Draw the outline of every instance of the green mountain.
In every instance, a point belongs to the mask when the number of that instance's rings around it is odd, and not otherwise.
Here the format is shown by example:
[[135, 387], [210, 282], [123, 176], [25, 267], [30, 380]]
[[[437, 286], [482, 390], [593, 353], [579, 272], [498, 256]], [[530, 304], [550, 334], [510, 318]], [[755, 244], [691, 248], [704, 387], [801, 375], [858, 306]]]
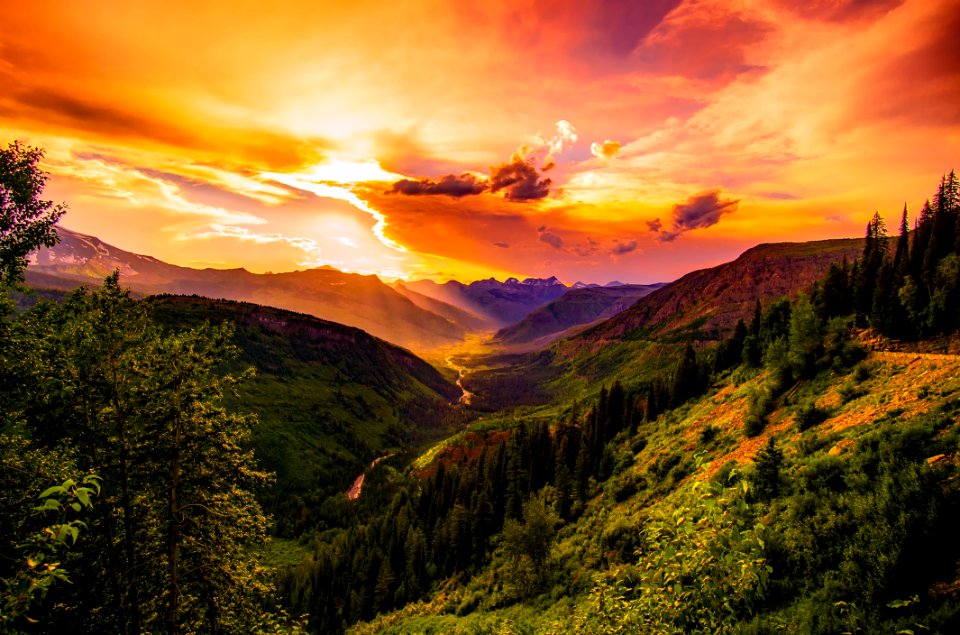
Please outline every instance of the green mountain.
[[[502, 358], [501, 376], [530, 377], [539, 369], [560, 368], [561, 355], [631, 354], [640, 361], [608, 358], [583, 389], [575, 389], [568, 369], [551, 381], [567, 388], [538, 407], [500, 409], [422, 453], [410, 466], [383, 466], [371, 493], [382, 507], [317, 547], [312, 559], [286, 571], [280, 585], [293, 610], [308, 612], [320, 632], [333, 632], [355, 620], [348, 633], [478, 632], [653, 633], [953, 633], [960, 629], [960, 547], [954, 537], [960, 515], [960, 362], [956, 315], [946, 311], [960, 299], [955, 242], [923, 244], [924, 224], [937, 224], [939, 210], [925, 217], [911, 245], [905, 231], [898, 250], [889, 249], [881, 220], [875, 219], [852, 267], [836, 264], [856, 252], [849, 243], [762, 246], [736, 262], [691, 276], [644, 299], [632, 309], [536, 358]], [[770, 275], [754, 276], [764, 310], [749, 297], [730, 329], [717, 306], [739, 304], [741, 291], [722, 283], [750, 275], [759, 261]], [[940, 283], [926, 304], [911, 297], [910, 261], [918, 266], [918, 278]], [[642, 306], [659, 293], [678, 304], [672, 311]], [[890, 317], [911, 308], [926, 320], [908, 326]], [[679, 302], [696, 288], [713, 290], [710, 302]], [[959, 200], [947, 210], [952, 222], [960, 216]], [[619, 381], [626, 366], [641, 371]]]
[[257, 375], [242, 385], [234, 400], [236, 408], [257, 414], [261, 422], [254, 431], [253, 445], [261, 465], [277, 473], [276, 499], [310, 491], [316, 496], [341, 493], [374, 457], [445, 433], [449, 424], [459, 416], [451, 405], [462, 393], [453, 383], [415, 355], [358, 329], [298, 313], [246, 303], [189, 296], [161, 295], [147, 298], [155, 319], [172, 328], [190, 327], [205, 321], [216, 324], [228, 320], [236, 325], [236, 342], [241, 351], [236, 370], [254, 366]]

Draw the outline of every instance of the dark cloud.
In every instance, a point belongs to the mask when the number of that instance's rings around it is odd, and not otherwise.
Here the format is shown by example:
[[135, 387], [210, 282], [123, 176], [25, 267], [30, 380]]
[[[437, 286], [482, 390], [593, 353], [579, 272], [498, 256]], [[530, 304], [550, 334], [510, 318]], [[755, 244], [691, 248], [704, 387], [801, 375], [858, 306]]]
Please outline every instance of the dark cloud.
[[579, 243], [573, 248], [575, 253], [582, 257], [591, 257], [597, 254], [600, 250], [599, 244], [597, 240], [591, 237], [587, 237], [586, 245]]
[[[552, 181], [548, 178], [541, 178], [541, 173], [533, 163], [527, 160], [524, 153], [525, 147], [512, 156], [511, 161], [491, 168], [489, 183], [468, 172], [460, 175], [447, 175], [437, 180], [427, 179], [404, 179], [397, 181], [387, 193], [397, 193], [411, 196], [442, 195], [458, 198], [480, 194], [487, 191], [494, 193], [502, 191], [507, 200], [520, 202], [542, 199], [549, 194]], [[553, 165], [552, 159], [544, 166], [544, 170], [550, 169]]]
[[808, 0], [799, 4], [794, 0], [778, 0], [777, 4], [789, 10], [806, 19], [815, 19], [823, 21], [842, 23], [877, 19], [903, 3], [904, 0]]
[[671, 230], [665, 231], [660, 219], [646, 222], [651, 233], [657, 234], [657, 239], [662, 242], [671, 242], [687, 231], [694, 229], [709, 227], [718, 223], [722, 215], [736, 211], [740, 200], [722, 199], [720, 190], [711, 190], [694, 195], [682, 203], [675, 204], [672, 211], [671, 222]]
[[627, 56], [658, 26], [667, 14], [680, 4], [681, 0], [602, 0], [596, 4], [592, 22], [595, 28], [596, 41], [591, 39], [590, 46], [602, 48], [617, 56]]
[[540, 179], [540, 173], [537, 168], [524, 160], [519, 155], [514, 155], [511, 162], [493, 167], [491, 171], [490, 192], [497, 192], [503, 190], [508, 200], [517, 201], [537, 200], [546, 197], [549, 193], [552, 181], [548, 178]]
[[683, 203], [679, 203], [674, 206], [672, 218], [674, 228], [683, 231], [692, 229], [709, 227], [717, 223], [722, 215], [736, 210], [739, 202], [738, 200], [721, 200], [719, 190], [712, 190], [693, 196]]
[[504, 242], [495, 242], [493, 243], [496, 247], [503, 248], [509, 248], [511, 244]]
[[331, 141], [319, 138], [301, 138], [261, 129], [238, 130], [210, 125], [190, 128], [173, 123], [144, 108], [116, 106], [93, 95], [70, 93], [55, 87], [30, 85], [31, 78], [25, 75], [21, 78], [0, 68], [0, 85], [6, 85], [7, 89], [0, 97], [0, 115], [37, 122], [43, 125], [57, 124], [71, 129], [95, 134], [112, 142], [119, 138], [151, 141], [193, 150], [208, 151], [215, 150], [240, 159], [254, 160], [261, 166], [276, 170], [298, 167], [317, 160], [335, 146]]
[[546, 225], [542, 225], [538, 228], [539, 240], [544, 242], [557, 249], [561, 249], [563, 246], [563, 241], [561, 237], [548, 231]]
[[623, 255], [630, 253], [636, 250], [638, 246], [638, 241], [634, 240], [627, 242], [623, 242], [617, 241], [613, 248], [611, 250], [611, 254], [616, 256]]
[[487, 190], [488, 185], [472, 174], [465, 173], [460, 175], [447, 175], [436, 181], [429, 179], [421, 179], [417, 180], [403, 179], [394, 183], [390, 192], [413, 196], [418, 195], [444, 195], [456, 198], [479, 194]]

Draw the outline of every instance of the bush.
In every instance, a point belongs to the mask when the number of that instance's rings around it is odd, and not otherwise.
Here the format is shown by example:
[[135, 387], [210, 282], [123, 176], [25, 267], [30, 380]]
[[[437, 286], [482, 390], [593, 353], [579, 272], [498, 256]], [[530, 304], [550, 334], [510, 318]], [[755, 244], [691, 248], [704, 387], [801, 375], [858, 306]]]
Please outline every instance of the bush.
[[751, 388], [748, 394], [748, 411], [745, 419], [744, 428], [744, 434], [749, 437], [754, 437], [760, 434], [763, 430], [766, 424], [766, 418], [774, 407], [774, 400], [770, 386], [765, 386]]
[[799, 408], [796, 413], [795, 420], [800, 431], [804, 431], [823, 422], [828, 417], [828, 413], [824, 410], [817, 407], [815, 403], [808, 403]]
[[587, 601], [579, 607], [574, 619], [574, 632], [592, 634], [621, 633], [729, 632], [764, 596], [770, 571], [764, 556], [763, 525], [755, 524], [739, 488], [726, 488], [705, 482], [698, 482], [692, 487], [697, 499], [692, 504], [655, 511], [643, 528], [643, 547], [637, 551], [638, 560], [634, 566], [621, 567], [599, 577]]

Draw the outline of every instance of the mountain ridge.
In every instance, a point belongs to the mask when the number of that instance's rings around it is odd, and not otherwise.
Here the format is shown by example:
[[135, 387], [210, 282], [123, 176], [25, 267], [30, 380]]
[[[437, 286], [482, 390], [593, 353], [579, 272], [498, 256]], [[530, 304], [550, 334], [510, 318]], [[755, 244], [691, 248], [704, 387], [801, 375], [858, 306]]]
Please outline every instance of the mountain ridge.
[[27, 275], [29, 281], [41, 276], [48, 285], [51, 278], [62, 280], [62, 288], [92, 283], [97, 284], [115, 270], [120, 270], [122, 285], [144, 294], [173, 293], [243, 301], [295, 311], [360, 328], [381, 338], [415, 350], [461, 341], [466, 332], [463, 326], [419, 306], [372, 275], [351, 274], [327, 267], [282, 273], [252, 273], [243, 268], [225, 269], [195, 269], [169, 264], [150, 256], [135, 254], [108, 244], [96, 237], [58, 227], [61, 242], [53, 248], [42, 248], [31, 255]]
[[550, 303], [533, 311], [517, 323], [499, 330], [492, 339], [494, 343], [511, 345], [544, 345], [569, 333], [571, 329], [582, 327], [599, 320], [607, 319], [628, 308], [640, 299], [663, 287], [667, 283], [659, 283], [651, 285], [585, 286], [574, 288]]
[[466, 284], [453, 280], [441, 284], [431, 280], [418, 280], [407, 283], [406, 287], [421, 294], [452, 305], [481, 317], [493, 327], [500, 328], [518, 322], [531, 312], [560, 297], [570, 289], [555, 277], [545, 278], [527, 278], [523, 280], [511, 278], [501, 282], [492, 277]]
[[756, 300], [763, 302], [795, 294], [808, 288], [825, 274], [830, 264], [846, 259], [852, 261], [862, 253], [864, 239], [849, 238], [802, 242], [762, 243], [746, 250], [734, 260], [713, 267], [696, 270], [649, 294], [625, 311], [579, 335], [581, 338], [620, 339], [643, 328], [651, 334], [688, 327], [695, 322], [703, 322], [696, 330], [705, 335], [730, 333], [738, 320], [747, 317], [752, 313]]

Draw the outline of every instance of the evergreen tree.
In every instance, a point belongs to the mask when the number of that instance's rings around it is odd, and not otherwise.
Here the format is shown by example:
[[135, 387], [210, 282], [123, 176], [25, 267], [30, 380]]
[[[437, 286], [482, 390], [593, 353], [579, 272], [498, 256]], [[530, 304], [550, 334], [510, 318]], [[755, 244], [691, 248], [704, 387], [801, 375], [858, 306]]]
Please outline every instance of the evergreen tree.
[[780, 493], [781, 471], [784, 458], [783, 452], [776, 445], [774, 438], [771, 435], [766, 446], [758, 452], [755, 461], [755, 470], [753, 478], [753, 488], [754, 496], [760, 500], [768, 501], [777, 497]]
[[670, 403], [674, 406], [680, 405], [700, 392], [700, 372], [695, 352], [692, 345], [688, 343], [685, 348], [674, 375], [670, 391]]

